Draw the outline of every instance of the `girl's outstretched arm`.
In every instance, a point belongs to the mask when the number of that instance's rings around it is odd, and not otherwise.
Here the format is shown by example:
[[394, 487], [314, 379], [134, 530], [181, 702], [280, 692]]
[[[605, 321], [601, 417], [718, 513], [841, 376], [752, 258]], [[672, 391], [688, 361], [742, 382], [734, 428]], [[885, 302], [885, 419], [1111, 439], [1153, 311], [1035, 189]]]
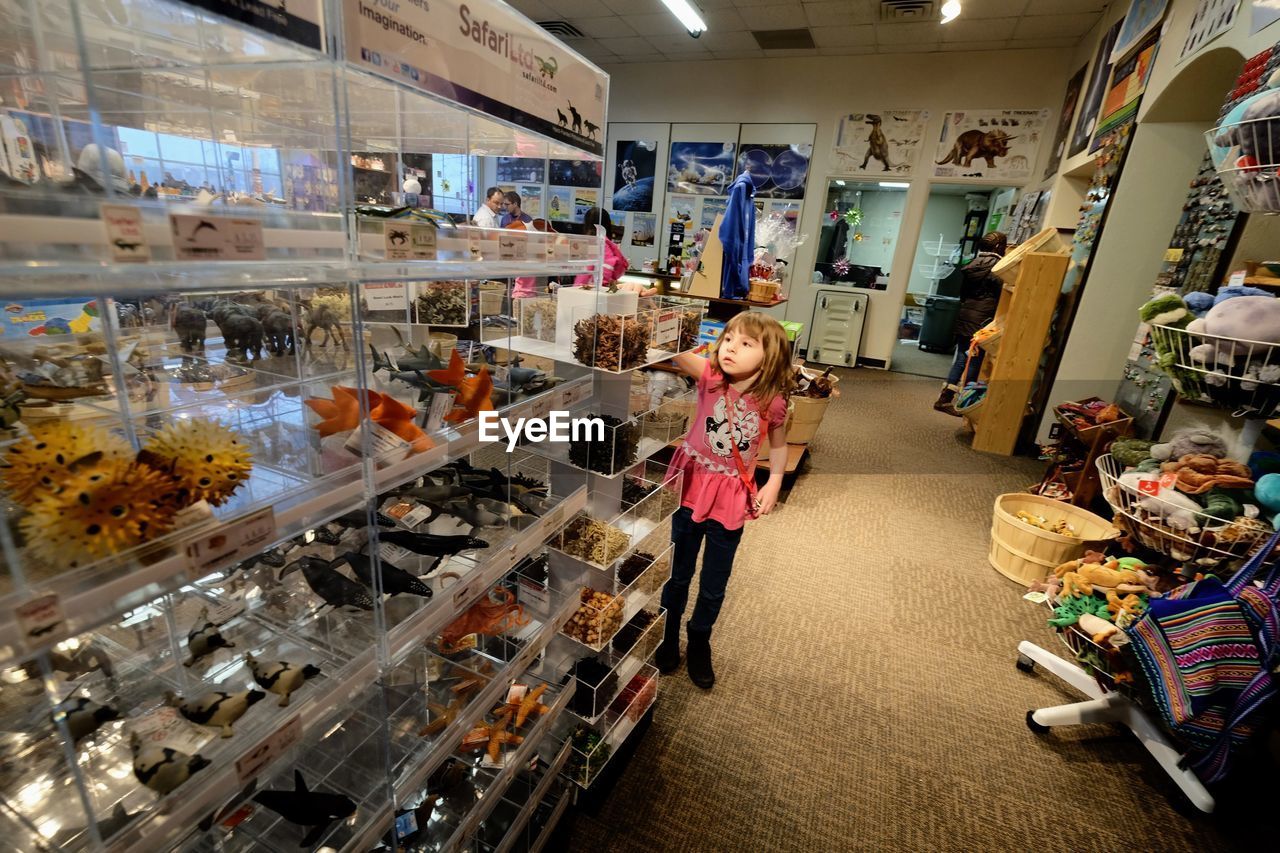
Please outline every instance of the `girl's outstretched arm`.
[[786, 436], [784, 425], [769, 428], [768, 437], [770, 449], [769, 463], [770, 467], [770, 476], [767, 483], [759, 492], [757, 496], [759, 515], [766, 515], [770, 514], [777, 504], [786, 470], [787, 454]]
[[675, 356], [672, 360], [673, 364], [685, 375], [697, 381], [701, 376], [708, 360], [705, 356], [690, 352]]

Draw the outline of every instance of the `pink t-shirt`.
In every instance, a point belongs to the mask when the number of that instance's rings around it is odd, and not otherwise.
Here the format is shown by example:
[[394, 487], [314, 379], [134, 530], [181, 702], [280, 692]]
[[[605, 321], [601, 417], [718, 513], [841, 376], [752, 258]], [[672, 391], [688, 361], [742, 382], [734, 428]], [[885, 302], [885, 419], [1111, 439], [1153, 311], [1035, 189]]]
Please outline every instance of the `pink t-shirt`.
[[[724, 383], [721, 375], [713, 372], [709, 360], [697, 382], [697, 409], [688, 434], [674, 456], [668, 470], [668, 477], [679, 471], [684, 471], [681, 505], [692, 509], [694, 522], [714, 519], [730, 530], [741, 528], [745, 522], [748, 491], [740, 476], [730, 443], [735, 441], [743, 462], [749, 472], [753, 471], [759, 447], [771, 428], [783, 426], [786, 418], [786, 400], [782, 397], [775, 397], [762, 412], [754, 397], [740, 394]], [[734, 408], [731, 430], [726, 405], [726, 393]]]

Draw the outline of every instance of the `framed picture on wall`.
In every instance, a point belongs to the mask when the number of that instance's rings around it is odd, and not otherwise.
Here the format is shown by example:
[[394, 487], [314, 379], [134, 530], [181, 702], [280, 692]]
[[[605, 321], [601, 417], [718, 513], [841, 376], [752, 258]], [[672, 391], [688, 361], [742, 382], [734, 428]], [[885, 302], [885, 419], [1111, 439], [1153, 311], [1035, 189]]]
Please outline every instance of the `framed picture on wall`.
[[740, 146], [735, 173], [747, 172], [754, 183], [756, 198], [803, 198], [812, 152], [812, 144], [795, 145], [753, 144], [742, 142]]
[[670, 192], [703, 195], [725, 195], [734, 177], [736, 142], [672, 142], [668, 176], [668, 188]]
[[873, 112], [848, 113], [838, 119], [832, 154], [832, 167], [835, 173], [847, 175], [870, 174], [882, 176], [888, 171], [899, 177], [909, 177], [915, 170], [924, 143], [930, 114], [921, 110], [882, 110]]
[[1047, 129], [1049, 110], [973, 110], [948, 112], [945, 117], [935, 158], [934, 176], [942, 178], [975, 178], [1017, 181], [1029, 178], [1037, 160], [1041, 141]]
[[654, 184], [656, 173], [657, 142], [652, 140], [626, 140], [617, 142], [613, 182], [612, 203], [615, 210], [625, 211], [648, 212], [653, 211]]

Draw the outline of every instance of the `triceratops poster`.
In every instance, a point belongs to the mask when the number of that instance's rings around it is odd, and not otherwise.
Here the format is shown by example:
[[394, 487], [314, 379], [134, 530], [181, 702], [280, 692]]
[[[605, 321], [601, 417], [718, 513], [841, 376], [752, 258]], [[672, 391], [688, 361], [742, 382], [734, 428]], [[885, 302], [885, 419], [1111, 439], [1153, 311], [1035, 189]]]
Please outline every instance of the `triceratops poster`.
[[934, 162], [934, 176], [945, 178], [980, 178], [985, 180], [1018, 181], [1030, 178], [1036, 165], [1041, 144], [1046, 133], [1050, 111], [1045, 110], [957, 111], [946, 114]]
[[832, 173], [842, 175], [868, 173], [881, 177], [907, 178], [913, 173], [926, 139], [925, 135], [929, 117], [928, 111], [912, 110], [883, 110], [876, 112], [843, 114], [838, 121], [832, 156]]

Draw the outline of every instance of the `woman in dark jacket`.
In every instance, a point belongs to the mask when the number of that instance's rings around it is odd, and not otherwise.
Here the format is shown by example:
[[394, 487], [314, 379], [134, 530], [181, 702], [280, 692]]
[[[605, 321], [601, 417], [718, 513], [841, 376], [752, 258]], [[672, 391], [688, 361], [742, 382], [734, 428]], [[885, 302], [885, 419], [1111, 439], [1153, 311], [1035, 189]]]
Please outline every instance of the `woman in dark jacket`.
[[[958, 319], [954, 330], [956, 353], [946, 384], [934, 406], [936, 410], [955, 416], [961, 416], [954, 408], [955, 397], [964, 385], [975, 380], [980, 370], [983, 354], [981, 350], [969, 361], [968, 352], [972, 335], [994, 319], [1001, 292], [1001, 281], [992, 273], [992, 269], [1005, 253], [1007, 246], [1007, 235], [993, 230], [978, 240], [978, 255], [962, 268], [963, 281]], [[967, 362], [969, 367], [966, 375], [965, 366]]]

